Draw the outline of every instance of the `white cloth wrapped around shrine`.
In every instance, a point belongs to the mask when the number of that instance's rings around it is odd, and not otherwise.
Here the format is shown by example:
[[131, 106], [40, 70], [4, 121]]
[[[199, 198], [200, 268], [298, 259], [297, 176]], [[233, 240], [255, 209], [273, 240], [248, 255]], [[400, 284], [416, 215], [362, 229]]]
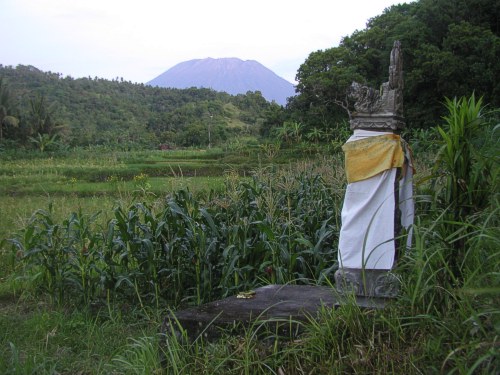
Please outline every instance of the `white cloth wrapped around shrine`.
[[[405, 247], [402, 241], [402, 233], [406, 232], [406, 247], [411, 246], [411, 227], [414, 217], [414, 209], [412, 179], [414, 171], [409, 147], [396, 135], [391, 132], [375, 131], [356, 129], [347, 142], [346, 146], [357, 146], [349, 142], [362, 141], [358, 143], [364, 147], [361, 158], [357, 154], [355, 165], [346, 160], [346, 166], [356, 171], [356, 175], [369, 176], [363, 169], [363, 157], [368, 165], [373, 163], [373, 158], [377, 158], [381, 147], [385, 147], [389, 150], [386, 154], [391, 155], [386, 169], [368, 178], [349, 183], [346, 190], [341, 217], [342, 221], [339, 242], [338, 261], [341, 268], [392, 270], [398, 257], [397, 251]], [[401, 147], [401, 152], [395, 152], [394, 147], [389, 144], [388, 140], [398, 141], [397, 147]], [[401, 164], [397, 159], [401, 156], [404, 160]], [[369, 137], [380, 137], [366, 141]], [[350, 154], [345, 148], [347, 159]]]

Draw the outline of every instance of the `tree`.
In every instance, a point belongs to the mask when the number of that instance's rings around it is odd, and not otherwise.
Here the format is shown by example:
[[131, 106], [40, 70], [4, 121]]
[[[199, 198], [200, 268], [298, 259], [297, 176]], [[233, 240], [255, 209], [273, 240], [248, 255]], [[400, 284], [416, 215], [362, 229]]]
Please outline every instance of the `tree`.
[[38, 133], [36, 138], [34, 137], [29, 137], [30, 141], [35, 144], [36, 144], [38, 148], [42, 153], [51, 146], [56, 144], [57, 142], [57, 133], [52, 136], [51, 136], [47, 134], [42, 134]]
[[306, 138], [310, 141], [315, 142], [313, 143], [318, 143], [326, 138], [326, 136], [325, 132], [317, 128], [313, 128], [306, 134]]
[[335, 123], [333, 106], [337, 105], [348, 111], [351, 104], [346, 97], [347, 89], [353, 80], [377, 88], [387, 80], [390, 50], [395, 40], [402, 42], [405, 77], [404, 99], [406, 121], [410, 126], [424, 128], [434, 126], [443, 114], [442, 98], [466, 95], [474, 92], [492, 105], [500, 106], [500, 53], [499, 16], [500, 6], [498, 1], [488, 0], [455, 1], [443, 0], [421, 0], [408, 4], [402, 4], [390, 7], [381, 14], [369, 20], [366, 28], [343, 38], [338, 47], [312, 53], [299, 69], [297, 76], [299, 95], [288, 103], [293, 115], [307, 127], [315, 126], [323, 129]]
[[335, 127], [340, 122], [349, 116], [351, 103], [347, 93], [352, 81], [365, 82], [359, 71], [358, 59], [355, 53], [346, 47], [339, 47], [311, 53], [306, 61], [300, 66], [296, 78], [298, 82], [297, 89], [298, 95], [289, 99], [287, 109], [289, 110], [291, 119], [302, 124], [306, 133], [315, 128], [325, 131]]
[[492, 93], [500, 93], [500, 38], [494, 35], [490, 30], [463, 21], [449, 26], [447, 34], [443, 42], [443, 53], [440, 78], [440, 85], [448, 96], [458, 96], [464, 93], [474, 91], [481, 96], [486, 95], [486, 99], [490, 101]]
[[300, 142], [302, 139], [303, 124], [302, 124], [299, 122], [293, 121], [295, 122], [291, 122], [290, 126], [292, 139], [297, 142]]
[[311, 105], [336, 105], [348, 112], [349, 108], [348, 89], [353, 81], [364, 81], [363, 77], [358, 72], [359, 62], [354, 52], [344, 47], [339, 47], [323, 51], [318, 51], [310, 54], [305, 63], [300, 66], [296, 77], [298, 81], [297, 92], [306, 96], [310, 101]]
[[273, 133], [275, 129], [281, 125], [287, 118], [287, 113], [283, 107], [273, 102], [269, 106], [264, 112], [263, 115], [264, 120], [259, 130], [260, 136], [267, 137]]
[[282, 125], [273, 129], [274, 130], [274, 134], [279, 140], [284, 142], [286, 143], [290, 143], [291, 141], [291, 131], [290, 122], [285, 121]]
[[55, 107], [47, 102], [45, 95], [41, 94], [29, 99], [30, 110], [29, 114], [29, 118], [30, 124], [34, 133], [41, 134], [46, 134], [51, 135], [54, 131], [56, 125], [54, 121]]
[[18, 118], [14, 115], [16, 111], [9, 88], [7, 86], [4, 82], [2, 77], [0, 77], [0, 142], [3, 138], [3, 129], [10, 127], [16, 127], [20, 124]]

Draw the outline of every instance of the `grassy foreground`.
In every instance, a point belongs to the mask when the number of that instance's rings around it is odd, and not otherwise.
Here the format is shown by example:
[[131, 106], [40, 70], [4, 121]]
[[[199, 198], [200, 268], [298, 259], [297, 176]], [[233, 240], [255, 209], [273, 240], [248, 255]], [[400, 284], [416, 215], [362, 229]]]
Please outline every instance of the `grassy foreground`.
[[[325, 309], [304, 327], [305, 333], [299, 338], [276, 337], [260, 324], [247, 328], [243, 334], [208, 343], [202, 337], [187, 345], [176, 336], [161, 337], [160, 327], [167, 310], [194, 305], [269, 283], [304, 283], [329, 285], [335, 266], [340, 208], [344, 183], [340, 158], [334, 157], [277, 168], [270, 166], [255, 169], [252, 178], [241, 181], [233, 174], [222, 175], [218, 189], [193, 192], [194, 186], [160, 195], [151, 190], [151, 178], [129, 182], [134, 190], [81, 197], [76, 192], [55, 194], [51, 210], [47, 205], [35, 207], [45, 209], [30, 218], [28, 206], [17, 210], [13, 195], [4, 194], [3, 199], [11, 205], [16, 233], [13, 241], [3, 241], [0, 292], [0, 372], [12, 374], [323, 374], [496, 374], [500, 368], [500, 278], [500, 246], [497, 165], [491, 165], [492, 174], [477, 182], [483, 189], [459, 190], [457, 194], [448, 194], [458, 173], [473, 174], [475, 164], [465, 171], [436, 162], [434, 178], [424, 180], [417, 188], [418, 218], [414, 227], [415, 245], [402, 258], [397, 270], [402, 282], [401, 296], [382, 311], [361, 310], [352, 303], [335, 310]], [[44, 199], [28, 192], [22, 196], [27, 204], [41, 204]], [[457, 208], [473, 207], [466, 212]]]

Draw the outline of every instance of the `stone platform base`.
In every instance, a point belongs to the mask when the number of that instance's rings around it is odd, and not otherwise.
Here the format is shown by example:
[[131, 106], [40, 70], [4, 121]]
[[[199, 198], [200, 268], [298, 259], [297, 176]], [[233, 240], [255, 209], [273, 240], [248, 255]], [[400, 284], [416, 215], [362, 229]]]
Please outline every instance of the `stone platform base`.
[[[179, 326], [186, 330], [188, 337], [192, 340], [202, 334], [204, 338], [211, 339], [219, 337], [222, 331], [241, 331], [254, 325], [265, 325], [267, 330], [290, 337], [300, 333], [303, 322], [316, 317], [321, 307], [336, 308], [348, 302], [349, 297], [339, 295], [333, 288], [320, 286], [298, 285], [268, 285], [255, 290], [253, 298], [239, 298], [233, 296], [196, 307], [178, 311], [166, 318], [162, 329], [164, 333], [180, 335]], [[386, 299], [363, 297], [357, 296], [355, 302], [360, 308], [379, 309], [385, 307]]]
[[339, 268], [335, 273], [335, 285], [336, 289], [339, 294], [352, 294], [359, 296], [378, 298], [396, 298], [399, 292], [400, 281], [396, 275], [389, 270], [369, 269]]

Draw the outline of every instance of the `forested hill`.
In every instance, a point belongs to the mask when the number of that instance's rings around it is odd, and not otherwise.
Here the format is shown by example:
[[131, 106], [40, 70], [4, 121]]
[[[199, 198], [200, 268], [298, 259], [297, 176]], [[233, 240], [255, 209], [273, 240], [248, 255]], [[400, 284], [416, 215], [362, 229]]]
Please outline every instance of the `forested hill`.
[[266, 111], [277, 106], [266, 101], [259, 92], [249, 92], [244, 95], [233, 96], [208, 89], [165, 89], [127, 82], [122, 79], [110, 80], [89, 77], [76, 79], [53, 72], [44, 72], [32, 66], [5, 67], [0, 65], [0, 88], [8, 94], [7, 113], [20, 121], [12, 126], [4, 122], [2, 138], [27, 143], [28, 138], [46, 134], [48, 138], [56, 133], [62, 143], [73, 145], [101, 144], [120, 145], [132, 144], [155, 148], [160, 144], [173, 144], [181, 146], [206, 146], [208, 142], [208, 128], [210, 128], [211, 143], [216, 144], [232, 136], [248, 133], [257, 133]]

